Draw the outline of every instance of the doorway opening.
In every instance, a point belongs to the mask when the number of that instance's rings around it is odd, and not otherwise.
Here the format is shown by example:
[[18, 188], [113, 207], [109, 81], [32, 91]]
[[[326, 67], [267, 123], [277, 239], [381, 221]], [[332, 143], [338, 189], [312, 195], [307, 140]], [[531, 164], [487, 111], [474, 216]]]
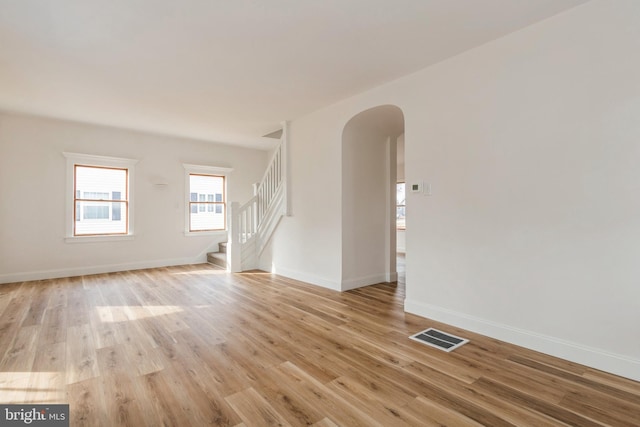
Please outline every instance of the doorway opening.
[[401, 109], [392, 105], [383, 105], [366, 110], [356, 115], [348, 121], [343, 130], [342, 141], [342, 291], [383, 282], [395, 282], [397, 278], [396, 254], [397, 248], [397, 145], [400, 138], [404, 139], [404, 116]]

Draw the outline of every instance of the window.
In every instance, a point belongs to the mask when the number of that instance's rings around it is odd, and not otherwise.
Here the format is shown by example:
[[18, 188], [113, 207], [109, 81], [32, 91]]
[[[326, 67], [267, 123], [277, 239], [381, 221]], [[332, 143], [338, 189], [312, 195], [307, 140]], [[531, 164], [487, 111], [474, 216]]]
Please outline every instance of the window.
[[185, 220], [185, 235], [199, 235], [203, 233], [226, 231], [227, 203], [226, 196], [227, 174], [233, 170], [228, 168], [184, 164], [185, 172], [186, 215]]
[[405, 228], [405, 213], [406, 207], [405, 194], [405, 184], [406, 183], [402, 182], [397, 183], [396, 202], [396, 221], [397, 229], [404, 230]]
[[[76, 206], [73, 236], [128, 234], [128, 225], [126, 220], [128, 184], [128, 170], [124, 168], [108, 168], [100, 166], [76, 165], [74, 167], [74, 192], [75, 196], [74, 205]], [[125, 212], [124, 219], [121, 213]]]
[[[226, 204], [223, 197], [225, 185], [225, 176], [198, 174], [189, 173], [189, 178], [189, 227], [188, 232], [211, 231], [226, 230]], [[216, 196], [214, 201], [214, 193]]]
[[67, 157], [68, 177], [68, 214], [67, 241], [91, 241], [118, 238], [126, 238], [132, 235], [131, 225], [132, 211], [132, 204], [131, 195], [129, 190], [132, 184], [134, 160], [70, 153], [63, 153]]

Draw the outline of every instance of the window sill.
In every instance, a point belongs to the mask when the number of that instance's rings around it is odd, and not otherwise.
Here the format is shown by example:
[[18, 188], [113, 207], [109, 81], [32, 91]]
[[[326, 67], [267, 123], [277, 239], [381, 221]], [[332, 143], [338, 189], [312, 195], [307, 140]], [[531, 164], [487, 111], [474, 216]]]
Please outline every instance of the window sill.
[[66, 243], [86, 243], [103, 242], [126, 241], [134, 240], [134, 235], [131, 234], [127, 235], [116, 235], [94, 236], [76, 236], [66, 237], [65, 240]]
[[221, 236], [226, 235], [228, 234], [228, 230], [215, 230], [213, 231], [185, 231], [184, 234], [186, 237], [203, 236], [208, 236], [217, 235]]

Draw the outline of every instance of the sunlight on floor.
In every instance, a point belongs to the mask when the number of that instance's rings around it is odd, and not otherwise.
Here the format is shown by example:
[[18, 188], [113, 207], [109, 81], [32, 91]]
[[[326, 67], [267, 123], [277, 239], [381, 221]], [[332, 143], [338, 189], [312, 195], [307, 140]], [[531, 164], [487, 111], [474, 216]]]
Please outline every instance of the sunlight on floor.
[[3, 404], [16, 403], [65, 403], [64, 382], [64, 373], [58, 372], [0, 372], [0, 400]]
[[96, 306], [96, 308], [100, 321], [104, 323], [109, 323], [136, 320], [183, 312], [185, 310], [180, 306], [156, 306], [146, 305], [144, 306]]
[[235, 274], [255, 275], [270, 275], [268, 276], [275, 274], [275, 273], [268, 272], [260, 270], [246, 270], [248, 271], [243, 271]]
[[187, 275], [204, 275], [208, 276], [215, 275], [222, 275], [227, 274], [227, 271], [223, 269], [216, 269], [210, 268], [212, 269], [192, 270], [180, 272], [172, 272], [167, 274], [174, 276]]

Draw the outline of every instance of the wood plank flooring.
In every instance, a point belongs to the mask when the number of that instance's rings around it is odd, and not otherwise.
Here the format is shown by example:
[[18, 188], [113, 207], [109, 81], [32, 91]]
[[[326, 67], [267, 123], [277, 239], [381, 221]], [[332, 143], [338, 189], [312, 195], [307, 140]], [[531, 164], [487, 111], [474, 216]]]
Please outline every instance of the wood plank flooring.
[[[640, 426], [640, 383], [638, 383], [471, 333], [403, 312], [403, 284], [380, 284], [342, 294], [262, 272], [229, 274], [206, 264], [0, 285], [0, 403], [70, 403], [71, 426], [325, 426], [558, 426]], [[445, 353], [407, 339], [409, 335], [432, 326], [472, 340], [453, 353]]]

